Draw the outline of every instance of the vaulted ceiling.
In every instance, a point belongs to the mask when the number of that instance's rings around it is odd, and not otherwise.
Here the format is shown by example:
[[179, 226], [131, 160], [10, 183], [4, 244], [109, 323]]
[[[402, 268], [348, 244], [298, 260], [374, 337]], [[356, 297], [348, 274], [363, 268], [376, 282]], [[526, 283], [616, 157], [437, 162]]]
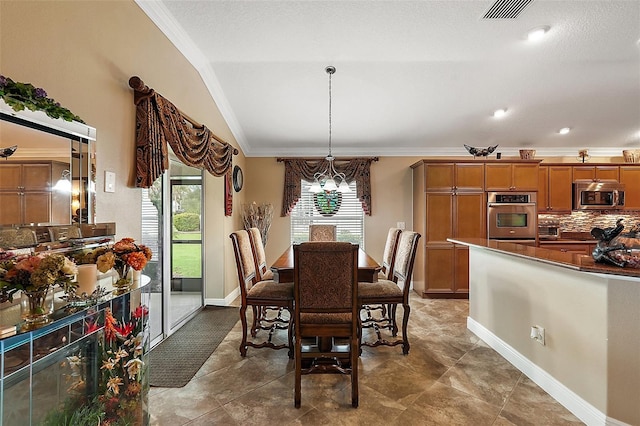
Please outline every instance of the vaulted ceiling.
[[[504, 155], [516, 154], [520, 148], [536, 149], [539, 155], [576, 155], [580, 149], [588, 149], [592, 155], [620, 155], [622, 149], [640, 148], [640, 1], [517, 0], [425, 1], [219, 1], [135, 0], [141, 8], [197, 68], [246, 156], [326, 156], [329, 132], [329, 80], [324, 68], [329, 65], [337, 67], [332, 79], [332, 150], [334, 155], [467, 155], [463, 144], [480, 147], [498, 144]], [[526, 40], [528, 30], [548, 26], [545, 36], [536, 43]], [[499, 107], [507, 110], [501, 119], [491, 116]], [[493, 5], [500, 6], [495, 17], [487, 17]], [[566, 126], [572, 130], [564, 136], [557, 132]]]

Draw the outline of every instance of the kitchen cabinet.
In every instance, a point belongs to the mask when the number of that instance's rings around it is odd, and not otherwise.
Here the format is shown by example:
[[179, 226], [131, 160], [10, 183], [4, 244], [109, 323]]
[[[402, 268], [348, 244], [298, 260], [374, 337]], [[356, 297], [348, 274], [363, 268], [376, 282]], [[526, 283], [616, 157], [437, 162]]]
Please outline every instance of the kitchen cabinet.
[[596, 246], [597, 242], [575, 241], [563, 241], [543, 242], [541, 241], [539, 246], [542, 248], [577, 254], [591, 255]]
[[468, 248], [448, 242], [447, 238], [457, 237], [464, 238], [484, 238], [486, 234], [486, 198], [483, 186], [485, 164], [477, 161], [442, 162], [425, 160], [413, 165], [414, 189], [414, 231], [421, 233], [423, 237], [416, 256], [413, 277], [414, 290], [422, 297], [468, 298]]
[[534, 161], [506, 162], [497, 161], [492, 163], [485, 164], [485, 189], [488, 191], [537, 191], [539, 178], [538, 173], [540, 161], [536, 160]]
[[582, 165], [578, 166], [573, 166], [573, 179], [578, 180], [589, 179], [594, 181], [605, 180], [619, 180], [619, 169], [618, 165]]
[[619, 181], [625, 185], [625, 205], [624, 210], [640, 210], [640, 165], [621, 165], [619, 168]]
[[538, 199], [537, 200], [539, 213], [570, 213], [572, 208], [572, 165], [539, 165]]
[[0, 224], [13, 225], [36, 223], [59, 224], [67, 224], [71, 222], [71, 194], [53, 190], [53, 186], [62, 175], [63, 170], [69, 170], [69, 164], [52, 161], [46, 162], [0, 162], [0, 204], [2, 208], [0, 212]]

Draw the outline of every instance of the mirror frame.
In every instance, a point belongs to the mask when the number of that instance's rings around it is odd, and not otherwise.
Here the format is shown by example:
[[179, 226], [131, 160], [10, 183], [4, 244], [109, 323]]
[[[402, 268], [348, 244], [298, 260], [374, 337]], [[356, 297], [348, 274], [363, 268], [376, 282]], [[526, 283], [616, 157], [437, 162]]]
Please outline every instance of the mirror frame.
[[[82, 186], [80, 197], [85, 197], [86, 210], [86, 217], [83, 216], [84, 211], [78, 208], [80, 215], [74, 223], [82, 223], [95, 224], [96, 168], [95, 161], [95, 151], [90, 149], [91, 144], [96, 142], [96, 129], [85, 124], [75, 121], [66, 121], [60, 118], [56, 119], [49, 117], [42, 111], [33, 111], [27, 110], [15, 111], [0, 98], [0, 120], [23, 126], [67, 139], [69, 139], [70, 166], [72, 173], [72, 181], [82, 182], [86, 180], [87, 184]], [[87, 150], [80, 149], [77, 154], [81, 160], [77, 172], [73, 167], [74, 160], [71, 149], [75, 146], [79, 147], [87, 146]], [[70, 209], [73, 215], [75, 211], [70, 205]]]

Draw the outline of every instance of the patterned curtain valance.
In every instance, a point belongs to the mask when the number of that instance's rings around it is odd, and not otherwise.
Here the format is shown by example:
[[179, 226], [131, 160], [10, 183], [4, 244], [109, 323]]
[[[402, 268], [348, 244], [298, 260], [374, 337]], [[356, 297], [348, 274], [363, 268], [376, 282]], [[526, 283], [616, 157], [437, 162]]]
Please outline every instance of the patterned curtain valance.
[[215, 176], [225, 176], [231, 169], [233, 155], [238, 153], [237, 149], [217, 137], [205, 126], [197, 123], [184, 114], [169, 101], [149, 87], [145, 85], [139, 77], [134, 76], [129, 79], [129, 85], [134, 91], [134, 102], [136, 106], [136, 187], [147, 188], [168, 168], [168, 143], [180, 161], [187, 165], [206, 170]]
[[[281, 216], [288, 216], [300, 198], [301, 196], [301, 180], [314, 181], [314, 174], [322, 171], [326, 169], [328, 165], [328, 160], [322, 159], [278, 158], [277, 162], [284, 162], [285, 168], [284, 193]], [[371, 216], [371, 195], [370, 166], [373, 161], [378, 161], [377, 157], [370, 158], [357, 158], [341, 160], [334, 160], [334, 165], [337, 171], [345, 174], [347, 182], [350, 183], [355, 180], [357, 184], [357, 195], [361, 202], [365, 214]]]

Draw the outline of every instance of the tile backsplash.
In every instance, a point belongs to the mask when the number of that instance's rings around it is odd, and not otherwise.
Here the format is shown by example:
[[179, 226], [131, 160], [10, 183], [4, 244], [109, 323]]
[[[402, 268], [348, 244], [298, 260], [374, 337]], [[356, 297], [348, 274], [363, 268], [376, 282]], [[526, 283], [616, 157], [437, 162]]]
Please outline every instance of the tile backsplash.
[[559, 227], [562, 232], [590, 232], [593, 227], [605, 228], [610, 227], [614, 227], [618, 219], [622, 218], [625, 226], [625, 232], [631, 229], [632, 225], [640, 224], [640, 211], [575, 211], [568, 215], [560, 215], [538, 214], [538, 222], [546, 220], [559, 222]]

